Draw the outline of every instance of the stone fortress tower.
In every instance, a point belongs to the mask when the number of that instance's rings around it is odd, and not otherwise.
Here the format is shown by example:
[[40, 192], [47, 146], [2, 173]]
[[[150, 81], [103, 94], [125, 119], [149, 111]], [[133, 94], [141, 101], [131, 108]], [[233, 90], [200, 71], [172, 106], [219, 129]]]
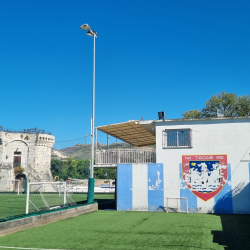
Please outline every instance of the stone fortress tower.
[[51, 150], [53, 145], [55, 141], [55, 137], [50, 133], [43, 130], [33, 129], [29, 129], [21, 131], [12, 131], [4, 128], [0, 125], [0, 181], [8, 180], [23, 179], [27, 177], [29, 182], [46, 181], [51, 181], [53, 180], [50, 168], [51, 156]]

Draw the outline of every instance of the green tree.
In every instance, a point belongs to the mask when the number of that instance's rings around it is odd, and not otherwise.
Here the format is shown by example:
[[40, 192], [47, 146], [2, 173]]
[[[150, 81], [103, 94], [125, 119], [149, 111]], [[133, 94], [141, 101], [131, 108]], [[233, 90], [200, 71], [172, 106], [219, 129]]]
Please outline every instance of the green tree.
[[94, 178], [97, 179], [105, 179], [105, 169], [103, 168], [94, 168]]
[[205, 117], [216, 117], [217, 115], [217, 109], [223, 109], [224, 111], [224, 116], [228, 117], [231, 116], [237, 116], [236, 111], [237, 97], [235, 93], [227, 93], [224, 91], [215, 96], [213, 94], [208, 101], [206, 103], [205, 108], [202, 109], [202, 116]]
[[59, 176], [60, 179], [67, 180], [68, 178], [81, 179], [85, 179], [89, 177], [89, 173], [90, 161], [88, 160], [75, 160], [72, 158], [67, 158], [66, 160], [62, 160], [54, 159], [51, 160], [51, 170], [53, 178], [55, 178], [55, 176]]
[[[67, 158], [66, 160], [62, 160], [54, 159], [51, 160], [51, 170], [53, 178], [55, 178], [55, 176], [59, 176], [60, 180], [66, 180], [70, 178], [77, 179], [85, 179], [89, 178], [89, 173], [90, 161], [88, 160], [76, 160], [72, 158]], [[116, 177], [116, 170], [112, 169], [96, 168], [94, 168], [94, 178], [99, 179], [115, 179]]]
[[250, 114], [250, 96], [246, 95], [242, 96], [238, 96], [234, 93], [227, 93], [224, 91], [216, 95], [212, 95], [208, 101], [206, 102], [205, 106], [201, 111], [197, 110], [184, 111], [182, 115], [183, 118], [191, 119], [195, 118], [206, 117], [216, 117], [217, 115], [217, 109], [223, 109], [224, 111], [224, 116], [228, 117], [239, 116], [249, 116]]
[[97, 179], [113, 179], [113, 181], [116, 177], [116, 170], [112, 169], [98, 168], [94, 168], [94, 178]]
[[87, 179], [89, 177], [89, 173], [90, 161], [88, 160], [77, 160], [77, 173], [80, 179]]
[[62, 162], [59, 160], [55, 159], [51, 159], [51, 170], [53, 177], [59, 175], [61, 168], [60, 163]]
[[241, 116], [250, 116], [250, 96], [245, 95], [243, 96], [238, 97], [237, 102], [236, 108], [237, 112], [238, 115]]
[[60, 179], [65, 179], [63, 180], [67, 179], [66, 169], [64, 168], [67, 166], [65, 166], [63, 161], [56, 159], [52, 159], [51, 162], [51, 170], [53, 178], [55, 178], [55, 176], [59, 176]]
[[116, 170], [114, 169], [107, 169], [107, 174], [106, 179], [108, 177], [110, 179], [115, 180], [116, 178]]
[[187, 119], [191, 119], [203, 117], [202, 116], [201, 110], [200, 112], [197, 108], [197, 110], [184, 111], [182, 115], [182, 117], [186, 118]]
[[79, 177], [77, 173], [77, 161], [70, 157], [64, 162], [64, 165], [68, 166], [67, 167], [67, 174], [68, 178], [74, 178], [78, 179]]

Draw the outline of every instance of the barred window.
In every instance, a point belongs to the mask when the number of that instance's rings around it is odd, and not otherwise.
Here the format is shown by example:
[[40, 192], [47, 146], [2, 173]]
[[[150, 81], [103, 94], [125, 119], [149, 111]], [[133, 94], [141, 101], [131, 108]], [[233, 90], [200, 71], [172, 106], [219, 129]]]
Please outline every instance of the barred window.
[[189, 129], [180, 129], [178, 130], [167, 130], [163, 131], [163, 148], [176, 148], [187, 147], [191, 147], [191, 130]]

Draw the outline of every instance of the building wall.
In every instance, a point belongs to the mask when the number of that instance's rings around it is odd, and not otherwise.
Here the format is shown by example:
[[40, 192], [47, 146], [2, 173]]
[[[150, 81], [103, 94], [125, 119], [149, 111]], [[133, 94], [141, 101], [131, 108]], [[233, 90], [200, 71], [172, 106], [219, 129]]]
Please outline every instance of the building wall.
[[164, 203], [164, 193], [163, 170], [163, 164], [140, 164], [118, 164], [117, 169], [117, 210], [136, 211], [154, 211], [160, 207], [163, 207]]
[[[166, 197], [173, 198], [186, 197], [188, 201], [188, 211], [198, 213], [250, 213], [250, 118], [240, 119], [225, 118], [221, 119], [208, 119], [193, 121], [177, 121], [156, 123], [156, 144], [157, 164], [119, 164], [117, 168], [117, 210], [142, 211], [154, 211], [166, 206]], [[163, 148], [163, 132], [167, 129], [191, 129], [192, 137], [192, 147], [188, 148]]]
[[24, 170], [24, 174], [28, 177], [29, 181], [52, 180], [52, 176], [50, 168], [51, 153], [51, 149], [54, 143], [54, 136], [46, 134], [42, 134], [36, 133], [37, 134], [19, 133], [9, 133], [1, 130], [0, 135], [0, 177], [3, 179], [15, 179], [17, 172], [14, 171], [14, 167], [13, 162], [14, 156], [21, 156], [21, 161], [20, 165]]
[[[164, 197], [187, 197], [189, 202], [189, 210], [194, 212], [241, 213], [250, 213], [250, 188], [249, 184], [250, 162], [250, 119], [230, 119], [222, 118], [224, 119], [188, 121], [164, 122], [156, 124], [156, 140], [157, 162], [164, 163]], [[217, 181], [221, 184], [219, 192], [209, 190], [206, 186], [197, 193], [194, 187], [187, 182], [195, 179], [194, 175], [188, 176], [185, 168], [185, 164], [193, 164], [200, 164], [204, 163], [208, 166], [210, 164], [215, 164], [217, 160], [220, 164], [223, 162], [221, 169], [216, 171], [212, 169], [208, 170], [208, 182]], [[163, 131], [166, 129], [185, 129], [190, 128], [192, 132], [192, 148], [163, 148]], [[198, 182], [205, 176], [203, 174], [198, 175]], [[223, 174], [225, 178], [225, 183], [223, 183]], [[166, 199], [164, 199], [164, 205], [166, 205]], [[192, 174], [190, 169], [188, 174]]]

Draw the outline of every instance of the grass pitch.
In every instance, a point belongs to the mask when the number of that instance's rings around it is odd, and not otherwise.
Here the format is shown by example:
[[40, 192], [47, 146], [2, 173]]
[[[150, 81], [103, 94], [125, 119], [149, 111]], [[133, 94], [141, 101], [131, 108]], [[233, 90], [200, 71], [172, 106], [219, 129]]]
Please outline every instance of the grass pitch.
[[[6, 219], [21, 216], [25, 214], [26, 206], [26, 195], [22, 194], [18, 195], [14, 193], [0, 193], [0, 219]], [[44, 194], [42, 198], [40, 194], [32, 194], [30, 198], [35, 206], [41, 208], [45, 206], [44, 199], [49, 206], [63, 205], [63, 196], [58, 197], [58, 194]], [[111, 194], [107, 193], [108, 194], [95, 194], [94, 199], [98, 201], [99, 204], [105, 203], [106, 200], [115, 200], [115, 194]], [[75, 193], [71, 195], [72, 200], [67, 200], [69, 203], [73, 201], [79, 203], [87, 203], [87, 194]], [[30, 202], [30, 212], [35, 212], [37, 211], [34, 206]]]
[[103, 210], [60, 221], [39, 227], [1, 237], [0, 240], [0, 246], [5, 246], [29, 248], [60, 249], [82, 249], [119, 249], [139, 250], [152, 249], [158, 250], [169, 249], [178, 250], [195, 249], [250, 249], [250, 215], [223, 215], [201, 214], [185, 214], [150, 212], [139, 212], [107, 211]]
[[26, 199], [26, 195], [21, 194], [19, 195], [12, 193], [14, 194], [10, 194], [6, 193], [4, 194], [0, 194], [0, 219], [3, 219], [16, 216], [18, 215], [25, 214]]

